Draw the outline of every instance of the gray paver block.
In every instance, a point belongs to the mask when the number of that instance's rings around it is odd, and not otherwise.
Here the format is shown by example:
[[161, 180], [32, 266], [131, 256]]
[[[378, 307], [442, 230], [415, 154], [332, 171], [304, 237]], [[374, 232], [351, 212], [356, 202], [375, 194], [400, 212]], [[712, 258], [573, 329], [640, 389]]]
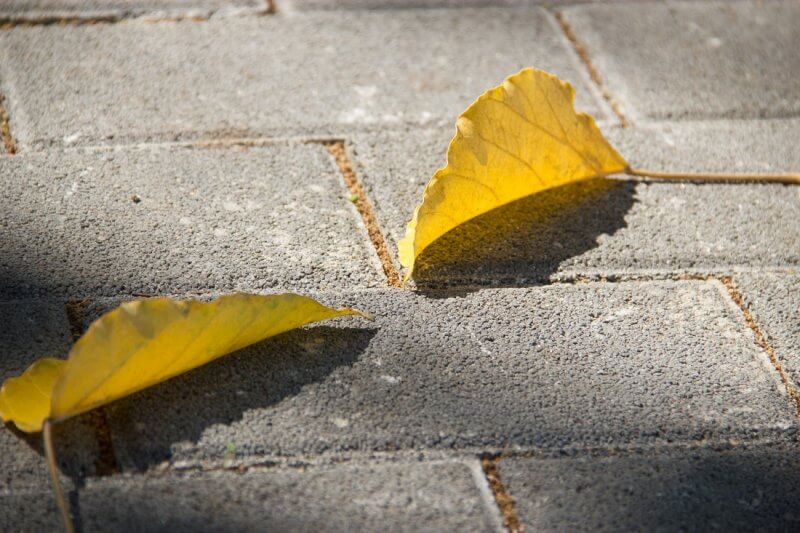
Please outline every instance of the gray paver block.
[[0, 180], [5, 192], [0, 202], [0, 223], [5, 229], [0, 255], [0, 294], [67, 294], [71, 297], [141, 293], [153, 294], [266, 289], [304, 289], [378, 286], [384, 282], [376, 257], [357, 213], [347, 200], [346, 187], [324, 146], [287, 143], [243, 150], [170, 147], [22, 155], [0, 160]]
[[[785, 266], [799, 263], [796, 241], [800, 230], [800, 197], [795, 187], [772, 184], [690, 184], [598, 180], [551, 191], [514, 203], [473, 220], [435, 243], [418, 263], [418, 282], [480, 282], [509, 279], [535, 280], [573, 276], [663, 272], [724, 272], [735, 266]], [[800, 168], [800, 154], [793, 146], [800, 129], [799, 120], [661, 124], [639, 129], [609, 129], [608, 138], [634, 166], [666, 171], [797, 172]], [[360, 177], [374, 206], [393, 253], [432, 173], [443, 164], [453, 129], [449, 127], [354, 135], [354, 151]]]
[[782, 435], [796, 432], [796, 414], [766, 355], [758, 350], [743, 319], [718, 282], [685, 282], [559, 285], [527, 289], [492, 289], [456, 295], [424, 294], [384, 289], [348, 294], [318, 294], [328, 305], [352, 305], [376, 315], [375, 323], [349, 319], [284, 334], [109, 406], [108, 411], [118, 457], [124, 469], [146, 469], [168, 458], [178, 463], [222, 459], [229, 443], [234, 443], [241, 459], [359, 451], [454, 449], [470, 451], [511, 447], [551, 447]]
[[800, 515], [797, 505], [800, 494], [800, 454], [796, 445], [774, 445], [715, 450], [710, 448], [662, 450], [658, 452], [542, 459], [526, 458], [501, 460], [499, 466], [504, 485], [515, 500], [518, 514], [525, 527], [537, 531], [711, 531], [790, 531], [800, 529]]
[[589, 53], [611, 92], [621, 100], [626, 110], [634, 120], [639, 118], [784, 117], [800, 113], [800, 95], [795, 76], [800, 69], [800, 54], [796, 54], [796, 44], [800, 38], [800, 5], [795, 1], [741, 2], [714, 2], [616, 3], [565, 8], [566, 17], [580, 40], [586, 43]]
[[39, 148], [55, 143], [120, 143], [133, 138], [140, 140], [206, 136], [279, 135], [337, 135], [354, 128], [383, 128], [388, 125], [453, 123], [458, 114], [480, 94], [523, 67], [535, 65], [554, 72], [577, 85], [580, 105], [597, 115], [602, 109], [557, 24], [542, 9], [488, 9], [432, 10], [389, 12], [312, 13], [293, 17], [230, 18], [204, 23], [151, 24], [143, 22], [94, 26], [18, 28], [0, 33], [0, 67], [15, 135], [22, 149]]
[[[18, 300], [0, 302], [0, 344], [2, 351], [0, 362], [0, 384], [6, 379], [20, 374], [37, 359], [44, 357], [65, 357], [71, 345], [70, 327], [65, 312], [64, 302], [49, 300]], [[26, 434], [15, 429], [11, 423], [0, 427], [0, 495], [39, 488], [48, 488], [50, 483], [42, 447], [40, 433]], [[57, 425], [54, 432], [56, 455], [65, 474], [62, 482], [71, 487], [71, 478], [93, 473], [98, 451], [89, 416], [81, 416]]]
[[227, 14], [262, 13], [266, 11], [267, 4], [265, 0], [6, 0], [0, 7], [0, 18], [14, 20], [34, 21], [38, 20], [49, 21], [59, 17], [82, 17], [86, 18], [101, 17], [120, 18], [130, 16], [195, 16], [206, 17], [215, 14]]
[[796, 271], [788, 273], [749, 272], [737, 274], [734, 279], [758, 325], [773, 347], [777, 358], [796, 386], [800, 388], [800, 276]]
[[[172, 474], [156, 477], [141, 476], [89, 481], [78, 497], [81, 524], [87, 530], [140, 531], [245, 531], [261, 530], [280, 531], [488, 531], [497, 530], [495, 515], [475, 483], [473, 469], [480, 466], [457, 462], [409, 463], [374, 464], [366, 463], [296, 469], [253, 470], [243, 473], [224, 471], [201, 473]], [[0, 512], [2, 530], [38, 529], [33, 525], [50, 518], [49, 528], [57, 526], [55, 505], [48, 506], [47, 495], [42, 495], [39, 502], [30, 496], [9, 498], [0, 496], [0, 505], [7, 512]]]
[[279, 9], [283, 11], [325, 10], [346, 9], [398, 9], [421, 8], [453, 8], [499, 6], [522, 6], [542, 4], [546, 2], [533, 0], [279, 0]]
[[800, 119], [787, 119], [755, 120], [714, 120], [653, 123], [630, 129], [608, 128], [608, 136], [632, 166], [654, 170], [681, 172], [701, 171], [706, 172], [773, 173], [789, 172], [800, 173], [800, 156], [796, 147], [796, 140], [800, 134]]

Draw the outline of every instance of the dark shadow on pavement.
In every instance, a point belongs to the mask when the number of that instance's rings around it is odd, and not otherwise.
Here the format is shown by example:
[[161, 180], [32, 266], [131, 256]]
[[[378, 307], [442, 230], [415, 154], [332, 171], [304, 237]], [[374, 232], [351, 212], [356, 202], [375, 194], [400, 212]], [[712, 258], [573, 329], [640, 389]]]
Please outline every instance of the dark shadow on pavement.
[[[247, 411], [266, 408], [298, 393], [306, 385], [322, 380], [338, 367], [352, 365], [367, 347], [377, 329], [317, 326], [288, 332], [242, 350], [108, 406], [108, 420], [113, 433], [114, 445], [123, 468], [145, 470], [171, 458], [175, 446], [192, 446], [200, 440], [206, 430], [215, 425], [230, 425], [242, 420]], [[225, 458], [227, 442], [208, 447], [208, 453], [215, 459]], [[238, 449], [237, 453], [258, 453], [259, 450]]]
[[507, 463], [510, 488], [518, 503], [518, 510], [531, 528], [544, 530], [559, 529], [578, 531], [800, 531], [800, 461], [797, 445], [779, 446], [766, 445], [743, 449], [719, 450], [662, 450], [656, 454], [544, 461], [535, 468], [532, 463], [523, 471], [513, 471], [519, 464]]
[[462, 224], [433, 243], [417, 260], [416, 273], [414, 279], [418, 289], [435, 297], [438, 289], [443, 288], [470, 291], [468, 287], [477, 285], [526, 286], [546, 283], [551, 275], [570, 260], [598, 246], [598, 237], [604, 234], [610, 235], [627, 226], [624, 218], [634, 203], [635, 182], [598, 178], [556, 188], [510, 203]]

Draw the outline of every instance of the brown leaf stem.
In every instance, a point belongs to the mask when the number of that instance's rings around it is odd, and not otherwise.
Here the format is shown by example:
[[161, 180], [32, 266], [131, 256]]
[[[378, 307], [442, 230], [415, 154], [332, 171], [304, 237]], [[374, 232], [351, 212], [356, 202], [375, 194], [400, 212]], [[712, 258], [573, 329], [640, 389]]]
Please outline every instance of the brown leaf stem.
[[63, 526], [66, 533], [74, 533], [74, 527], [69, 507], [59, 477], [52, 436], [52, 421], [48, 417], [43, 424], [43, 437], [45, 453], [54, 493], [62, 519]]
[[800, 184], [800, 174], [794, 173], [778, 173], [774, 174], [768, 173], [706, 173], [672, 172], [655, 171], [646, 169], [631, 168], [627, 168], [624, 173], [631, 176], [646, 177], [659, 180], [680, 181], [734, 182], [759, 182], [793, 184]]

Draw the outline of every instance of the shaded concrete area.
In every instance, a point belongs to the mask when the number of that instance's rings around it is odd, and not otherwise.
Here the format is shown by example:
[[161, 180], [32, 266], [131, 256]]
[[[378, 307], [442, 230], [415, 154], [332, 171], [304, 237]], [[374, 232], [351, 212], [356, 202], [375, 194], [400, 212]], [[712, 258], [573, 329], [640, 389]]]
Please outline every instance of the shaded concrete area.
[[[73, 495], [73, 511], [82, 530], [149, 531], [315, 531], [377, 530], [408, 531], [438, 531], [455, 528], [461, 531], [496, 531], [498, 516], [475, 484], [474, 477], [477, 461], [467, 462], [428, 462], [370, 463], [303, 468], [254, 469], [248, 472], [222, 471], [203, 473], [180, 473], [164, 476], [140, 476], [94, 481]], [[0, 496], [0, 503], [5, 511], [0, 519], [2, 529], [46, 530], [59, 528], [49, 493]]]
[[797, 501], [800, 496], [800, 458], [796, 445], [759, 445], [721, 450], [712, 448], [659, 450], [645, 453], [628, 452], [556, 458], [509, 459], [501, 461], [500, 469], [509, 490], [516, 498], [518, 511], [524, 525], [532, 530], [610, 531], [643, 530], [683, 531], [709, 528], [730, 531], [791, 531], [800, 527]]

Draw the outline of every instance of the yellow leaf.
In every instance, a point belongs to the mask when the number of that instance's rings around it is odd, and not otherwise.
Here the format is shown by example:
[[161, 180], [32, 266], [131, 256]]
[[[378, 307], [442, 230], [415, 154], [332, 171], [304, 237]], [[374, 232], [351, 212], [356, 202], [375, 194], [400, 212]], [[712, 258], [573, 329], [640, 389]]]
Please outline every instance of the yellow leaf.
[[571, 85], [544, 71], [528, 68], [508, 78], [500, 85], [481, 95], [458, 119], [456, 135], [450, 143], [447, 154], [447, 165], [436, 172], [426, 187], [423, 201], [416, 209], [405, 236], [398, 244], [400, 261], [406, 269], [406, 281], [413, 275], [415, 262], [422, 252], [435, 241], [464, 222], [511, 202], [542, 191], [570, 183], [624, 171], [628, 164], [605, 139], [590, 116], [574, 111], [574, 90]]
[[65, 360], [50, 358], [43, 358], [36, 361], [20, 376], [7, 379], [0, 390], [0, 413], [4, 422], [12, 420], [20, 430], [27, 432], [41, 431], [42, 421], [49, 415], [52, 389], [54, 384], [65, 364]]
[[366, 315], [354, 309], [334, 309], [326, 307], [310, 298], [294, 294], [268, 295], [233, 294], [206, 303], [197, 301], [175, 301], [164, 297], [125, 303], [95, 321], [73, 347], [67, 360], [43, 359], [36, 361], [20, 377], [7, 379], [0, 390], [0, 415], [4, 421], [12, 421], [24, 432], [40, 431], [45, 418], [60, 421], [133, 393], [207, 363], [219, 357], [264, 339], [310, 323], [345, 315]]

